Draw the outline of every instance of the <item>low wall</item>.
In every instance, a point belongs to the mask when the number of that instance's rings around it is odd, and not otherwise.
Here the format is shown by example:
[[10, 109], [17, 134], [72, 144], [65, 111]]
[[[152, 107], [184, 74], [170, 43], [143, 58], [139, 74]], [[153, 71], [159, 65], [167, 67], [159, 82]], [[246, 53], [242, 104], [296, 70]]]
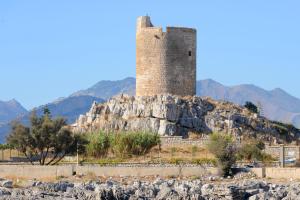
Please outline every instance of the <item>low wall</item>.
[[126, 166], [122, 166], [110, 167], [112, 166], [105, 167], [97, 166], [93, 166], [89, 165], [91, 166], [78, 166], [77, 169], [77, 174], [82, 175], [86, 175], [92, 173], [93, 175], [100, 176], [106, 176], [110, 177], [117, 176], [156, 176], [167, 177], [176, 176], [174, 177], [181, 176], [200, 176], [206, 174], [217, 175], [217, 169], [215, 168], [205, 168], [200, 166], [196, 166], [192, 167], [192, 166], [187, 167], [181, 166], [166, 166], [168, 167], [160, 166], [132, 166], [134, 167]]
[[158, 166], [110, 166], [89, 165], [81, 166], [72, 165], [60, 166], [43, 166], [21, 165], [0, 165], [0, 178], [11, 177], [20, 178], [35, 179], [33, 178], [42, 179], [51, 179], [61, 177], [71, 177], [75, 172], [79, 175], [88, 175], [92, 174], [96, 176], [104, 176], [108, 177], [121, 176], [153, 176], [170, 177], [187, 176], [185, 177], [194, 176], [198, 176], [210, 174], [213, 175], [217, 175], [217, 168], [206, 168], [199, 166]]
[[11, 177], [22, 178], [31, 179], [38, 178], [47, 179], [47, 178], [51, 179], [61, 177], [68, 177], [72, 176], [74, 171], [76, 170], [74, 166], [70, 165], [66, 166], [42, 166], [22, 165], [0, 165], [0, 177]]
[[[284, 146], [285, 152], [285, 156], [288, 157], [293, 157], [297, 159], [298, 161], [300, 158], [300, 146]], [[268, 154], [272, 155], [274, 157], [279, 157], [280, 153], [280, 150], [281, 146], [266, 146], [264, 151]]]
[[257, 177], [262, 178], [282, 179], [300, 179], [300, 168], [283, 168], [275, 167], [273, 168], [254, 168], [250, 169]]
[[251, 168], [250, 171], [254, 173], [258, 178], [265, 178], [266, 176], [266, 169], [264, 168]]
[[283, 179], [300, 179], [300, 168], [266, 168], [266, 178]]
[[[149, 176], [172, 177], [184, 176], [185, 177], [197, 176], [206, 175], [217, 175], [218, 173], [217, 168], [207, 168], [199, 166], [158, 166], [104, 166], [94, 165], [78, 166], [74, 165], [54, 166], [42, 166], [20, 165], [0, 165], [0, 178], [12, 178], [43, 179], [54, 179], [60, 177], [69, 177], [73, 176], [75, 172], [79, 175], [88, 175], [92, 174], [96, 176], [104, 176], [108, 177], [121, 176]], [[300, 179], [300, 168], [253, 168], [249, 170], [251, 170], [257, 177], [261, 178], [286, 179]]]

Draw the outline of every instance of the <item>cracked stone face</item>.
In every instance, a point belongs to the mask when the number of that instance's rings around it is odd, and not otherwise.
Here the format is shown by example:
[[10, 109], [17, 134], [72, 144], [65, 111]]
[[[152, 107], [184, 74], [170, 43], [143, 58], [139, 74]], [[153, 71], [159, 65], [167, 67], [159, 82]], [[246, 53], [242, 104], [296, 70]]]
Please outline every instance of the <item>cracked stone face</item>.
[[217, 101], [207, 98], [195, 97], [182, 97], [174, 95], [165, 95], [161, 95], [145, 97], [138, 97], [123, 95], [110, 99], [109, 101], [101, 104], [94, 103], [88, 113], [80, 116], [76, 123], [72, 125], [73, 129], [78, 132], [85, 132], [99, 129], [110, 131], [144, 131], [156, 133], [167, 136], [181, 136], [186, 137], [190, 131], [203, 134], [207, 134], [213, 132], [224, 132], [240, 138], [247, 137], [256, 137], [268, 142], [277, 141], [287, 141], [296, 140], [300, 134], [298, 130], [292, 128], [283, 138], [274, 123], [249, 111], [245, 108], [235, 104], [227, 102]]

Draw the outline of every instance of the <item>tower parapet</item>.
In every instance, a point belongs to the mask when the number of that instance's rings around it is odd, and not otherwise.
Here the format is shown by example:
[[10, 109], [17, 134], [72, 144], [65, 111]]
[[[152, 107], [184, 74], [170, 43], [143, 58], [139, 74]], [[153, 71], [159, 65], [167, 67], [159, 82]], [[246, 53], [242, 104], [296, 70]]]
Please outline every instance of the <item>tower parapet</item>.
[[137, 31], [141, 30], [142, 28], [153, 27], [153, 26], [152, 24], [149, 16], [140, 16], [142, 17], [138, 17], [137, 22]]
[[136, 41], [136, 96], [151, 96], [159, 94], [166, 94], [166, 93], [183, 96], [195, 95], [196, 91], [196, 30], [191, 28], [175, 27], [167, 27], [165, 33], [161, 27], [154, 27], [149, 16], [143, 16], [138, 18], [137, 22]]

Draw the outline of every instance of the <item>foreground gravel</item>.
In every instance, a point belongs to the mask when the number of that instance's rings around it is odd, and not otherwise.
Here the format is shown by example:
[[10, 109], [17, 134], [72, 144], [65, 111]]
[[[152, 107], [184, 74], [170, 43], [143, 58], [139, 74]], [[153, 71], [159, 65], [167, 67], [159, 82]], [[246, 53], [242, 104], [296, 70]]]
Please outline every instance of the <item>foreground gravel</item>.
[[24, 200], [29, 199], [56, 199], [69, 200], [73, 199], [88, 200], [100, 199], [137, 200], [151, 199], [172, 200], [207, 200], [228, 199], [241, 200], [239, 199], [261, 200], [259, 199], [274, 200], [280, 199], [291, 200], [300, 199], [300, 183], [284, 183], [278, 184], [272, 183], [262, 180], [249, 179], [241, 180], [197, 180], [181, 180], [169, 179], [165, 180], [158, 178], [152, 181], [132, 181], [128, 183], [111, 180], [101, 181], [92, 181], [85, 183], [72, 183], [67, 181], [55, 183], [32, 182], [28, 187], [22, 188], [13, 188], [13, 182], [4, 179], [0, 183], [0, 199], [15, 200], [20, 199]]

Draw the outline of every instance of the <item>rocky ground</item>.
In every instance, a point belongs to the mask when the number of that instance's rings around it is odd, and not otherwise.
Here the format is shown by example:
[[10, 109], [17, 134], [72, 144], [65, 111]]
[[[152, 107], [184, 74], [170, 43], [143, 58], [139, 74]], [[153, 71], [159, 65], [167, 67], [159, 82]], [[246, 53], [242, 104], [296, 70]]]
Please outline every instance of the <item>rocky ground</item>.
[[221, 179], [217, 177], [211, 177], [195, 179], [163, 179], [159, 178], [147, 179], [132, 179], [120, 178], [117, 180], [112, 178], [90, 181], [84, 183], [76, 181], [62, 181], [54, 183], [50, 183], [35, 181], [27, 181], [27, 186], [19, 186], [8, 180], [4, 180], [0, 181], [0, 199], [14, 200], [20, 199], [24, 200], [35, 199], [59, 199], [66, 200], [77, 199], [86, 200], [103, 199], [108, 200], [112, 199], [137, 200], [147, 199], [174, 200], [178, 199], [187, 200], [206, 200], [229, 199], [240, 200], [244, 199], [255, 200], [275, 200], [280, 199], [291, 200], [300, 199], [300, 182], [291, 182], [281, 183], [269, 180], [261, 180], [244, 176], [238, 176], [232, 179]]
[[300, 131], [291, 126], [276, 123], [249, 111], [244, 107], [232, 103], [220, 101], [216, 101], [208, 98], [195, 97], [182, 97], [171, 95], [161, 95], [150, 97], [138, 97], [122, 95], [113, 98], [106, 102], [98, 104], [94, 103], [88, 113], [80, 116], [76, 123], [72, 126], [74, 131], [81, 132], [85, 132], [98, 129], [110, 131], [116, 131], [120, 130], [127, 131], [137, 131], [142, 130], [169, 136], [180, 136], [187, 137], [190, 132], [203, 133], [220, 132], [229, 133], [241, 139], [252, 137], [259, 138], [267, 142], [287, 142], [296, 141], [300, 136]]

